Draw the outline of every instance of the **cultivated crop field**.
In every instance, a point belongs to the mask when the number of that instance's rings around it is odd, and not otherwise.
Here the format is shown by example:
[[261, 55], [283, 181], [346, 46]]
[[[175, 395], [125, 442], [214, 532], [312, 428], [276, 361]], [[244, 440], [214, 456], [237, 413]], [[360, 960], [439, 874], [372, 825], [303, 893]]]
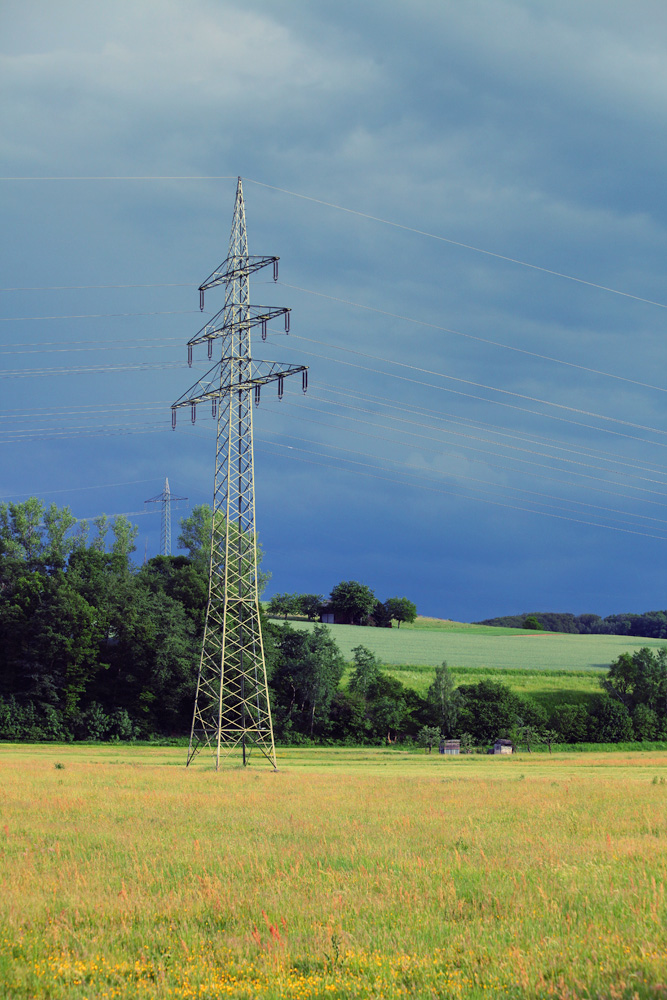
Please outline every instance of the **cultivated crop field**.
[[[491, 667], [499, 669], [548, 669], [564, 671], [597, 671], [601, 674], [622, 652], [635, 650], [645, 646], [656, 648], [666, 645], [665, 640], [611, 635], [583, 635], [466, 625], [461, 623], [432, 624], [438, 620], [424, 619], [418, 628], [405, 627], [386, 629], [341, 625], [327, 625], [344, 658], [352, 660], [352, 648], [361, 644], [372, 650], [384, 664], [437, 666], [445, 659], [449, 666], [474, 667]], [[312, 629], [316, 625], [303, 621], [289, 621], [294, 628]]]
[[399, 997], [630, 998], [665, 997], [667, 979], [667, 754], [604, 754], [453, 758], [389, 750], [283, 750], [277, 775], [257, 763], [215, 774], [205, 760], [186, 772], [183, 748], [1, 746], [0, 751], [0, 977], [3, 997], [72, 1000], [107, 998], [392, 998]]

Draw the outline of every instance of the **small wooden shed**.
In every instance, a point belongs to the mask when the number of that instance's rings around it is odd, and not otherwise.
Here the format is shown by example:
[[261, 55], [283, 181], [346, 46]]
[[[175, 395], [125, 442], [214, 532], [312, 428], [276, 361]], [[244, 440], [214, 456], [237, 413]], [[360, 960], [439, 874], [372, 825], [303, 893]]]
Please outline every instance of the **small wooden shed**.
[[443, 740], [440, 744], [440, 753], [451, 755], [456, 755], [460, 754], [460, 740]]
[[511, 754], [515, 751], [511, 740], [502, 738], [496, 740], [494, 744], [493, 751], [494, 754]]

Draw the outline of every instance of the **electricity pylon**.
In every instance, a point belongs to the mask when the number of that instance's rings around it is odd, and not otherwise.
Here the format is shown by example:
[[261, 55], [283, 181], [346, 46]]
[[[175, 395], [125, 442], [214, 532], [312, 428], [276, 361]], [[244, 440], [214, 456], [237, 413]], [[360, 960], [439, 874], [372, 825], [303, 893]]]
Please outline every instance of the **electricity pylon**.
[[161, 542], [160, 544], [161, 554], [166, 556], [171, 555], [171, 503], [189, 499], [186, 497], [178, 497], [171, 494], [168, 479], [169, 478], [165, 478], [165, 486], [163, 492], [145, 501], [145, 503], [156, 503], [158, 502], [162, 504], [161, 519]]
[[255, 514], [252, 397], [258, 405], [262, 385], [277, 381], [279, 399], [283, 394], [285, 377], [301, 372], [303, 392], [307, 387], [307, 368], [255, 360], [251, 355], [250, 328], [259, 326], [265, 340], [268, 321], [284, 315], [285, 333], [289, 332], [289, 309], [250, 305], [249, 300], [249, 275], [271, 264], [275, 282], [279, 257], [248, 255], [243, 188], [239, 177], [227, 259], [200, 285], [200, 309], [204, 308], [204, 291], [219, 285], [225, 285], [225, 304], [188, 343], [188, 360], [191, 365], [193, 346], [205, 343], [211, 359], [214, 339], [222, 340], [221, 360], [172, 405], [172, 427], [179, 407], [189, 406], [194, 424], [197, 405], [210, 400], [217, 427], [209, 585], [209, 593], [187, 765], [202, 747], [209, 747], [215, 753], [215, 766], [218, 770], [221, 758], [240, 748], [244, 767], [251, 747], [257, 747], [276, 770], [275, 749], [259, 611]]

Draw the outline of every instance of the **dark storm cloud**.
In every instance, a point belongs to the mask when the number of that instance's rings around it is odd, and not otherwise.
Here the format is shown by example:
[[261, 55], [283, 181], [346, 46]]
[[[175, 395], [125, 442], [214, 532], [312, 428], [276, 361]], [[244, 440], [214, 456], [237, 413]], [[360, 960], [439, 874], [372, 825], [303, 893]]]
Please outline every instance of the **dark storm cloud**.
[[[642, 610], [664, 602], [652, 564], [663, 525], [664, 437], [630, 425], [662, 428], [665, 393], [584, 370], [589, 368], [660, 386], [665, 362], [665, 310], [255, 185], [250, 178], [664, 303], [665, 207], [661, 170], [665, 155], [665, 10], [658, 3], [439, 2], [159, 2], [142, 1], [103, 7], [82, 3], [5, 2], [0, 15], [0, 79], [4, 96], [0, 145], [4, 176], [244, 176], [251, 252], [280, 253], [283, 282], [310, 290], [255, 284], [252, 297], [294, 306], [293, 333], [310, 339], [261, 345], [267, 356], [311, 363], [311, 395], [264, 402], [258, 413], [258, 522], [276, 590], [328, 590], [341, 576], [365, 579], [380, 595], [408, 591], [422, 611], [472, 619], [541, 603], [569, 610]], [[200, 326], [195, 287], [225, 255], [234, 186], [234, 181], [8, 183], [0, 188], [8, 242], [3, 259], [4, 286], [190, 282], [190, 288], [3, 293], [4, 316], [115, 314], [104, 319], [2, 324], [3, 344], [130, 341], [112, 352], [4, 356], [8, 366], [183, 359], [182, 343]], [[6, 443], [0, 492], [40, 491], [154, 477], [157, 491], [164, 476], [198, 503], [209, 496], [212, 461], [210, 423], [169, 433], [54, 439], [27, 434], [42, 410], [89, 406], [76, 427], [90, 425], [93, 411], [127, 405], [127, 423], [148, 430], [197, 376], [191, 370], [2, 380], [3, 426], [29, 435], [25, 445]], [[99, 508], [136, 511], [144, 498], [121, 486]], [[65, 496], [78, 514], [92, 513], [88, 494]], [[435, 328], [442, 327], [518, 348], [515, 352]], [[407, 362], [424, 372], [398, 368], [377, 358]], [[383, 310], [393, 317], [347, 305], [339, 299]], [[163, 345], [131, 350], [137, 340]], [[616, 424], [577, 411], [623, 419]], [[606, 530], [581, 523], [605, 520]]]

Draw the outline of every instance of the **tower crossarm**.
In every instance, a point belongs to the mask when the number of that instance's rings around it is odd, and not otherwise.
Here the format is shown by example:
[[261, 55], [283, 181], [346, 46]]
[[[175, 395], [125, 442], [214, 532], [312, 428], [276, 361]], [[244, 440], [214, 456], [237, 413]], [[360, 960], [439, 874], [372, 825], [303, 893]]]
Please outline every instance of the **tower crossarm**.
[[178, 496], [164, 490], [161, 493], [144, 501], [146, 503], [159, 503], [185, 501], [189, 498]]
[[[175, 409], [187, 406], [195, 407], [200, 403], [221, 398], [233, 393], [247, 391], [275, 381], [279, 382], [279, 392], [281, 380], [290, 376], [301, 373], [304, 389], [307, 384], [307, 366], [290, 366], [279, 362], [255, 361], [249, 362], [245, 359], [226, 358], [216, 364], [181, 397], [171, 405], [173, 419], [175, 416]], [[241, 363], [232, 366], [230, 362], [236, 361]], [[228, 375], [232, 368], [231, 379]]]
[[276, 256], [263, 256], [243, 254], [238, 256], [228, 256], [214, 272], [199, 286], [200, 298], [200, 309], [204, 308], [204, 292], [209, 289], [221, 284], [225, 284], [237, 279], [245, 277], [271, 264], [273, 265], [273, 273], [274, 281], [278, 280], [278, 262], [280, 258]]
[[289, 332], [289, 314], [292, 310], [288, 307], [272, 307], [257, 305], [248, 305], [246, 315], [241, 319], [230, 317], [230, 310], [222, 309], [211, 318], [187, 343], [188, 348], [217, 338], [226, 336], [232, 333], [249, 330], [253, 327], [261, 325], [263, 338], [266, 334], [266, 325], [275, 318], [284, 315], [285, 319], [285, 332]]

